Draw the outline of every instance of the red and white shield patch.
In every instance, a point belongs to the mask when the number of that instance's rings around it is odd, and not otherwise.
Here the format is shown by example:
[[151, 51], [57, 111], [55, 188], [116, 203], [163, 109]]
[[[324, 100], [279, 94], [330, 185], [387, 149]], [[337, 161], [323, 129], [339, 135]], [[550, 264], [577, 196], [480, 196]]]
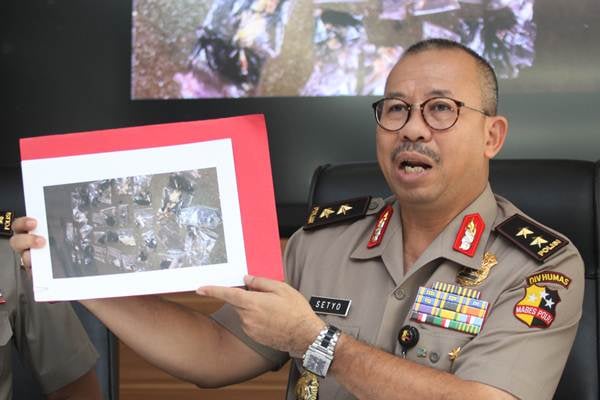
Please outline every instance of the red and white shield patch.
[[516, 318], [525, 324], [530, 327], [546, 328], [550, 326], [554, 320], [556, 315], [556, 310], [557, 304], [561, 301], [557, 290], [553, 290], [545, 287], [534, 284], [525, 288], [525, 295], [515, 306], [513, 312]]

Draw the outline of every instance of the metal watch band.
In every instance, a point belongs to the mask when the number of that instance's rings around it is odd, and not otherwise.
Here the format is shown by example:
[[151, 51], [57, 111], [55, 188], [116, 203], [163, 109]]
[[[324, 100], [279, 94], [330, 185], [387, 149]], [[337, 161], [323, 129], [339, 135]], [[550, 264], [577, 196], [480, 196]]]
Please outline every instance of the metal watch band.
[[323, 329], [317, 337], [314, 343], [315, 344], [320, 346], [329, 353], [330, 351], [333, 356], [333, 352], [341, 331], [336, 327], [330, 324], [327, 328]]
[[338, 328], [332, 325], [329, 325], [320, 332], [313, 343], [309, 347], [303, 356], [303, 367], [307, 370], [321, 377], [325, 377], [328, 370], [333, 360], [335, 348], [342, 332]]

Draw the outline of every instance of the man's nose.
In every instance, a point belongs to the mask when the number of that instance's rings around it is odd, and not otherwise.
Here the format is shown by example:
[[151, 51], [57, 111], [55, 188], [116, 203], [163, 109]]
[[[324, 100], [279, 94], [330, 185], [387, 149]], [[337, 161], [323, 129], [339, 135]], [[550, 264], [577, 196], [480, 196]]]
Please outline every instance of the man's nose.
[[427, 142], [432, 139], [432, 131], [425, 121], [419, 107], [414, 105], [411, 110], [408, 120], [403, 128], [398, 131], [400, 141], [407, 141], [416, 142], [420, 141]]

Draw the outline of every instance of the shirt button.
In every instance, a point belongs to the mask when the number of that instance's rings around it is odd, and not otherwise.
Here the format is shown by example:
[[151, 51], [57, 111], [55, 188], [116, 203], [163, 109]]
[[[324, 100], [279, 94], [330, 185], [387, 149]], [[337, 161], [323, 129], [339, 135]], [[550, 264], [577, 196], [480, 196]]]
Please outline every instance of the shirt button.
[[437, 363], [439, 360], [439, 354], [436, 352], [430, 352], [429, 358], [432, 363]]
[[369, 210], [373, 210], [379, 207], [379, 199], [375, 199], [371, 200], [369, 205], [368, 208]]
[[405, 290], [401, 288], [397, 288], [393, 293], [394, 297], [398, 300], [403, 300], [406, 296]]

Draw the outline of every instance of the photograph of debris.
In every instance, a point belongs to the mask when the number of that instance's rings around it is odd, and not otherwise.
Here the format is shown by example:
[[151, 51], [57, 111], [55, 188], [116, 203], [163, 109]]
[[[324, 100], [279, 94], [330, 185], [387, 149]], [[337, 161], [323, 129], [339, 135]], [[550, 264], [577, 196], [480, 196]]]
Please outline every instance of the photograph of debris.
[[54, 278], [66, 278], [183, 268], [226, 263], [227, 259], [216, 168], [201, 169], [149, 175], [132, 176], [44, 187], [52, 264]]

